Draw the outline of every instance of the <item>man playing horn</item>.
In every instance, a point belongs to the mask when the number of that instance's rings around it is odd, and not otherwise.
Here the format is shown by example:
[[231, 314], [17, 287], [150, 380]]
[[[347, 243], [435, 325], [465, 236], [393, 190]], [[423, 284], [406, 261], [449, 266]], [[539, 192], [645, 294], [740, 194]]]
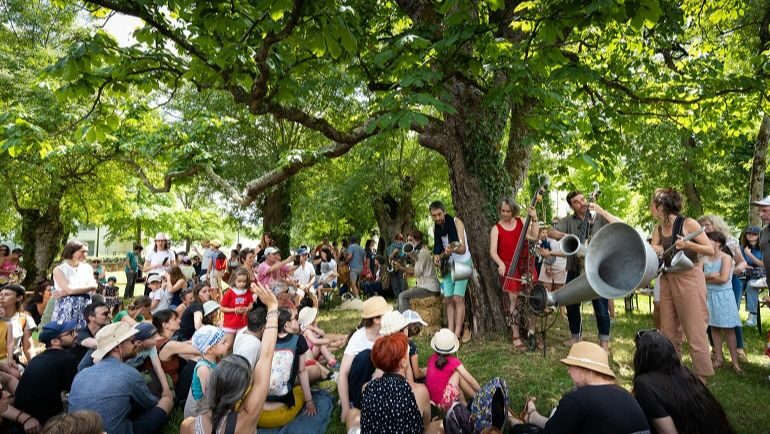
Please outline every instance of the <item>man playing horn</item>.
[[[552, 226], [549, 230], [548, 236], [558, 241], [568, 233], [577, 236], [581, 243], [585, 243], [585, 233], [590, 239], [603, 225], [622, 221], [593, 202], [589, 203], [580, 191], [572, 191], [568, 193], [566, 200], [574, 213], [559, 219], [558, 223]], [[608, 300], [603, 297], [592, 300], [598, 330], [601, 347], [607, 350], [610, 336], [610, 319], [608, 309]], [[570, 346], [581, 340], [582, 322], [580, 312], [580, 303], [566, 306], [571, 337], [565, 344]], [[567, 284], [581, 274], [578, 258], [574, 255], [567, 258]]]
[[[434, 223], [434, 262], [438, 267], [442, 255], [449, 255], [449, 263], [458, 262], [472, 267], [472, 261], [467, 241], [467, 235], [462, 220], [446, 213], [443, 203], [439, 201], [434, 201], [428, 206]], [[442, 279], [442, 290], [445, 300], [448, 328], [454, 332], [457, 337], [462, 337], [465, 313], [465, 296], [468, 280], [453, 281], [451, 273], [447, 273]]]

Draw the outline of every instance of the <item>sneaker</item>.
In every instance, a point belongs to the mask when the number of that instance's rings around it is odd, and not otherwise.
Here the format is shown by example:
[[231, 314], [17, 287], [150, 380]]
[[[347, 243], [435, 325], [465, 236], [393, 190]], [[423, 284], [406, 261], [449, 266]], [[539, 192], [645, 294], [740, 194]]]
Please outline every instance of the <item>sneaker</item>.
[[768, 287], [767, 283], [767, 279], [768, 278], [765, 277], [758, 279], [749, 282], [750, 285], [755, 288], [766, 288]]
[[757, 319], [756, 314], [752, 313], [749, 313], [746, 322], [746, 326], [748, 326], [753, 327], [757, 325]]

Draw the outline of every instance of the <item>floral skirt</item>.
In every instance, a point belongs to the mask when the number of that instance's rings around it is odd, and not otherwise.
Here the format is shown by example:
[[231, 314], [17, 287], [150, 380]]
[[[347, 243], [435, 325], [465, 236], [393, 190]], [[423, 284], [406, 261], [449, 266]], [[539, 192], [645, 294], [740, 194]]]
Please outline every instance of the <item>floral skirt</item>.
[[77, 321], [79, 329], [86, 326], [86, 322], [83, 316], [83, 311], [86, 306], [91, 303], [90, 295], [85, 294], [81, 295], [66, 296], [56, 300], [54, 310], [52, 317], [52, 321], [57, 322], [64, 322], [73, 320]]

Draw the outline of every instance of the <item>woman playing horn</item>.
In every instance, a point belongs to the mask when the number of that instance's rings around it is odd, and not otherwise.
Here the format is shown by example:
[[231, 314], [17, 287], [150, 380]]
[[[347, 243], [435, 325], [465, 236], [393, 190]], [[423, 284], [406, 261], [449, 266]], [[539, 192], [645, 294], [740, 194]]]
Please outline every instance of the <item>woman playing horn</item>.
[[[687, 338], [690, 348], [694, 371], [704, 383], [706, 378], [714, 374], [712, 363], [710, 357], [708, 340], [704, 332], [708, 325], [708, 312], [706, 302], [706, 282], [701, 266], [695, 266], [688, 270], [661, 274], [660, 316], [661, 332], [673, 343], [677, 353], [681, 353], [682, 331]], [[674, 243], [677, 250], [683, 250], [693, 263], [698, 263], [698, 255], [711, 256], [714, 252], [705, 232], [688, 241], [682, 240], [685, 235], [699, 231], [702, 227], [694, 219], [680, 215], [683, 202], [682, 196], [673, 189], [660, 188], [655, 190], [650, 206], [651, 215], [659, 221], [652, 233], [652, 247], [660, 255]]]
[[[522, 254], [512, 278], [506, 278], [517, 246], [521, 239], [524, 219], [519, 216], [519, 208], [512, 200], [505, 198], [501, 202], [498, 208], [500, 214], [500, 218], [496, 225], [492, 227], [490, 235], [490, 254], [493, 260], [497, 264], [503, 290], [508, 293], [509, 303], [509, 314], [513, 317], [516, 311], [516, 306], [518, 295], [522, 288], [521, 275], [521, 269], [524, 263], [529, 260], [527, 254]], [[526, 235], [527, 240], [534, 241], [538, 239], [539, 227], [535, 207], [529, 207], [528, 213], [532, 220]], [[512, 329], [513, 345], [518, 349], [523, 350], [527, 348], [521, 339], [520, 330], [517, 321], [512, 321]], [[532, 281], [537, 281], [537, 271], [532, 269]]]

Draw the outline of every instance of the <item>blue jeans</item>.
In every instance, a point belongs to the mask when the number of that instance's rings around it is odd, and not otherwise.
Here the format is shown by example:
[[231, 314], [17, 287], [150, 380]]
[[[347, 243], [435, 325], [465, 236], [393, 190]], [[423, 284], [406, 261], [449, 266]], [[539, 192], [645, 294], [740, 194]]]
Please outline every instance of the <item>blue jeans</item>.
[[757, 312], [759, 301], [759, 289], [752, 286], [747, 283], [752, 280], [750, 279], [745, 282], [746, 298], [746, 308], [747, 312], [751, 313], [756, 314]]
[[[731, 282], [739, 312], [740, 310], [740, 304], [742, 297], [743, 289], [743, 285], [740, 280], [739, 277], [733, 274]], [[736, 337], [737, 345], [737, 349], [744, 349], [744, 340], [742, 330], [742, 326], [738, 326], [734, 328]]]
[[[596, 319], [598, 332], [600, 341], [609, 341], [610, 335], [610, 318], [608, 310], [608, 300], [604, 298], [596, 298], [592, 302]], [[582, 321], [580, 313], [580, 303], [566, 306], [570, 331], [573, 339], [579, 339], [582, 332]], [[568, 283], [578, 277], [579, 273], [575, 271], [568, 271], [566, 282]]]

